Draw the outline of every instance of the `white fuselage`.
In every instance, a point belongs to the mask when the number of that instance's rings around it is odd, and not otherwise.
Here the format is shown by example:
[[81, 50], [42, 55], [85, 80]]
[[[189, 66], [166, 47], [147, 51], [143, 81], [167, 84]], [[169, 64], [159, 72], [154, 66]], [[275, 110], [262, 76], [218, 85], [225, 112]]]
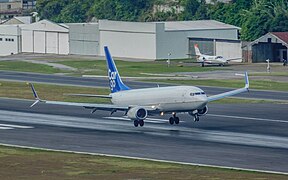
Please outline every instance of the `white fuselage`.
[[221, 56], [213, 56], [203, 55], [204, 54], [200, 55], [197, 59], [198, 62], [202, 62], [210, 64], [226, 64], [228, 63], [226, 59]]
[[170, 111], [187, 111], [199, 109], [203, 108], [207, 103], [207, 97], [203, 90], [199, 88], [192, 86], [172, 86], [170, 87], [163, 87], [153, 88], [137, 89], [117, 92], [115, 93], [111, 93], [112, 99], [111, 98], [112, 103], [121, 106], [141, 106], [139, 107], [157, 106], [158, 110], [163, 112]]

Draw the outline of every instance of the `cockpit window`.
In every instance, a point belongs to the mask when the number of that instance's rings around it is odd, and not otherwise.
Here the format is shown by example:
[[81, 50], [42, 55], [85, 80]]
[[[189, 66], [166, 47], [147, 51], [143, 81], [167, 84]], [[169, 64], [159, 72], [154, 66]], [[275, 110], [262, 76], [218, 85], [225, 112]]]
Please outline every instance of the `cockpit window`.
[[222, 59], [224, 57], [220, 56], [217, 56], [216, 59]]
[[198, 95], [205, 95], [205, 92], [198, 92], [194, 93], [190, 93], [191, 96]]

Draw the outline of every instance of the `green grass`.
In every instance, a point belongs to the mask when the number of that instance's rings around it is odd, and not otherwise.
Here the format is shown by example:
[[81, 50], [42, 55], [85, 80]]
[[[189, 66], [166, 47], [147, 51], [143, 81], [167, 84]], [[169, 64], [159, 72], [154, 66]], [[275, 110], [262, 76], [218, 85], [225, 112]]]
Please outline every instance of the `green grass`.
[[[36, 83], [38, 84], [34, 84], [36, 90], [40, 98], [47, 100], [52, 100], [72, 102], [76, 102], [99, 103], [110, 103], [109, 99], [98, 98], [82, 97], [77, 97], [67, 96], [63, 94], [75, 94], [79, 93], [86, 94], [99, 94], [108, 95], [110, 92], [108, 88], [95, 88], [83, 87], [69, 86], [65, 86], [45, 84], [40, 84]], [[13, 82], [1, 81], [0, 84], [0, 97], [18, 98], [27, 99], [32, 99], [34, 98], [32, 92], [30, 88], [26, 83], [20, 82]]]
[[[88, 97], [76, 97], [64, 95], [67, 94], [97, 94], [108, 95], [110, 92], [108, 88], [90, 88], [86, 87], [66, 86], [55, 85], [45, 84], [40, 84], [36, 83], [38, 84], [34, 84], [40, 98], [47, 100], [53, 100], [71, 102], [76, 102], [99, 103], [110, 103], [109, 99], [98, 98]], [[32, 92], [30, 88], [26, 83], [20, 82], [14, 82], [0, 81], [0, 97], [18, 98], [25, 99], [33, 99]], [[248, 103], [283, 103], [283, 102], [264, 100], [245, 99], [233, 98], [227, 98], [212, 102], [213, 103], [223, 104]]]
[[66, 71], [62, 71], [60, 70], [47, 65], [37, 64], [27, 62], [17, 61], [0, 61], [0, 70], [18, 71], [25, 72], [31, 72], [40, 73], [51, 74], [63, 72], [67, 72]]
[[[135, 77], [144, 76], [146, 76], [141, 73], [161, 74], [165, 73], [188, 72], [197, 72], [210, 71], [227, 69], [228, 68], [216, 67], [218, 68], [213, 67], [209, 67], [203, 68], [199, 66], [183, 66], [183, 67], [178, 63], [172, 63], [170, 67], [169, 66], [168, 68], [166, 63], [161, 61], [137, 62], [130, 62], [118, 60], [116, 60], [115, 63], [120, 74], [123, 76]], [[106, 75], [107, 73], [106, 61], [100, 60], [98, 61], [65, 61], [59, 62], [59, 63], [76, 68], [80, 70], [82, 74], [93, 75]]]
[[[239, 88], [244, 86], [244, 81], [242, 80], [155, 80], [145, 80], [148, 81], [153, 81], [156, 83], [165, 83], [181, 85], [185, 85], [202, 86], [209, 86], [222, 87], [235, 88]], [[267, 80], [250, 80], [250, 89], [268, 90], [281, 91], [288, 91], [288, 83], [284, 82], [271, 81]]]
[[287, 179], [287, 175], [282, 175], [263, 173], [225, 169], [176, 164], [157, 162], [142, 160], [138, 160], [91, 155], [78, 154], [59, 152], [54, 152], [41, 150], [37, 150], [0, 146], [0, 177], [3, 179], [27, 179], [31, 180], [46, 179], [109, 179], [113, 180], [116, 179], [202, 179], [206, 180], [225, 179], [246, 179], [250, 180], [269, 179], [281, 180]]

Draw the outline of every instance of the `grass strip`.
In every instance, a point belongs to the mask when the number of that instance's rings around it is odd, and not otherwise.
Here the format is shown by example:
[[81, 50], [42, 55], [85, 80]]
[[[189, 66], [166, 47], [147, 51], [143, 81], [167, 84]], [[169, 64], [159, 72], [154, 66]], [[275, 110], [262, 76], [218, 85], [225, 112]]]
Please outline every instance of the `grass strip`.
[[[157, 83], [165, 83], [181, 85], [203, 86], [225, 87], [230, 88], [239, 88], [244, 86], [244, 81], [242, 80], [148, 80], [148, 79], [144, 81], [147, 81]], [[249, 80], [250, 82], [250, 89], [266, 90], [281, 91], [288, 91], [288, 83], [284, 82], [280, 82], [267, 80]]]
[[[64, 95], [65, 94], [97, 94], [108, 95], [111, 91], [107, 88], [93, 88], [85, 87], [69, 86], [65, 86], [45, 84], [40, 84], [36, 83], [38, 84], [34, 84], [37, 92], [41, 99], [58, 101], [75, 102], [100, 103], [110, 103], [109, 99], [98, 98], [84, 97], [76, 97]], [[0, 97], [16, 98], [27, 99], [33, 99], [32, 91], [31, 90], [27, 83], [22, 82], [18, 82], [0, 81]], [[233, 98], [227, 98], [212, 102], [213, 103], [223, 104], [248, 103], [284, 103], [282, 102], [273, 101], [267, 100], [247, 99]]]
[[207, 180], [224, 179], [250, 179], [248, 180], [269, 179], [281, 180], [287, 179], [287, 175], [281, 175], [246, 171], [225, 169], [217, 168], [175, 164], [171, 163], [157, 162], [145, 160], [138, 160], [91, 155], [78, 154], [59, 152], [53, 152], [41, 150], [38, 150], [0, 146], [0, 177], [7, 179], [27, 179], [31, 180], [46, 179], [109, 179], [113, 180], [120, 179], [203, 179]]

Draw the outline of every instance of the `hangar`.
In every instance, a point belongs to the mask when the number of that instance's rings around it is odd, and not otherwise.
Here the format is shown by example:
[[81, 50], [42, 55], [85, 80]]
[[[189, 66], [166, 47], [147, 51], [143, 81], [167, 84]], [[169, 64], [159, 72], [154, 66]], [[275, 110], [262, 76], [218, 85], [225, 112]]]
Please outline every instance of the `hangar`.
[[249, 59], [247, 60], [254, 63], [257, 62], [264, 62], [268, 59], [272, 62], [281, 62], [284, 60], [282, 59], [288, 60], [288, 32], [270, 32], [265, 35], [252, 42], [250, 45], [250, 50], [252, 53], [251, 58], [253, 59]]
[[1, 25], [0, 32], [0, 54], [1, 56], [5, 56], [13, 54], [17, 54], [17, 53], [21, 52], [21, 30], [19, 26], [13, 25], [14, 26], [8, 25]]
[[68, 27], [62, 24], [57, 24], [48, 20], [42, 20], [38, 22], [37, 22], [27, 25], [22, 26], [21, 30], [22, 36], [22, 52], [37, 53], [44, 53], [61, 54], [65, 55], [69, 54], [69, 31]]
[[[103, 46], [108, 45], [114, 56], [122, 58], [148, 59], [152, 60], [159, 59], [174, 59], [190, 58], [191, 54], [195, 54], [194, 49], [194, 44], [198, 44], [201, 51], [206, 54], [215, 55], [221, 55], [229, 58], [242, 57], [241, 43], [238, 37], [240, 28], [212, 20], [188, 21], [154, 22], [129, 22], [121, 21], [99, 20], [98, 23], [84, 23], [58, 24], [45, 19], [31, 24], [19, 25], [20, 29], [17, 36], [20, 37], [18, 44], [20, 43], [18, 52], [41, 53], [64, 54], [93, 55], [104, 56]], [[9, 34], [9, 31], [1, 27], [4, 31]], [[13, 52], [9, 49], [7, 51]], [[11, 48], [8, 46], [5, 48]]]
[[70, 27], [69, 28], [69, 54], [84, 55], [99, 55], [99, 27], [98, 23], [68, 23], [70, 24], [65, 24]]
[[[240, 28], [238, 27], [226, 24], [213, 20], [185, 21], [155, 22], [127, 22], [119, 21], [99, 20], [100, 47], [108, 45], [114, 56], [119, 57], [155, 59], [167, 59], [169, 53], [169, 58], [173, 59], [190, 58], [189, 54], [195, 54], [194, 49], [194, 45], [195, 43], [199, 44], [200, 50], [204, 53], [212, 55], [221, 55], [229, 58], [242, 57], [241, 42], [239, 39], [239, 32]], [[100, 55], [104, 55], [103, 48], [100, 49]]]

